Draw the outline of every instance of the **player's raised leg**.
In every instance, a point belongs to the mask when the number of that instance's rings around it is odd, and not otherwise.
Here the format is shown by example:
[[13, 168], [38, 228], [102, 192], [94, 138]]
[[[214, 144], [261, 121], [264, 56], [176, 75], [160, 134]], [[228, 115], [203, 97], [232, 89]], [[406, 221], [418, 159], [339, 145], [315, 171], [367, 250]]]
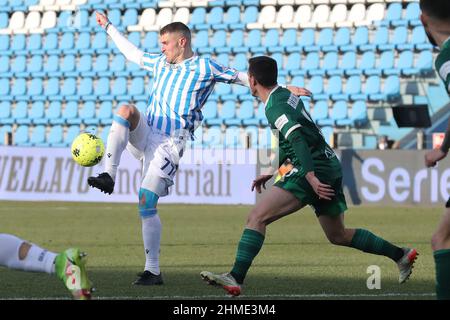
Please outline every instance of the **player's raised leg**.
[[[436, 281], [436, 291], [437, 299], [442, 300], [450, 300], [450, 208], [447, 207], [446, 211], [435, 232], [432, 238], [432, 246], [435, 263]], [[450, 204], [450, 199], [447, 205], [448, 207]]]
[[88, 177], [88, 184], [93, 187], [100, 189], [103, 192], [110, 194], [113, 192], [114, 188], [115, 179], [121, 156], [127, 145], [129, 140], [130, 131], [133, 131], [138, 125], [140, 118], [140, 111], [133, 105], [121, 105], [118, 110], [117, 113], [114, 117], [108, 137], [107, 141], [105, 163], [105, 171], [96, 177]]
[[246, 225], [238, 245], [234, 266], [229, 273], [221, 274], [216, 274], [206, 271], [201, 271], [201, 277], [210, 284], [219, 286], [226, 290], [231, 295], [236, 296], [241, 293], [241, 286], [254, 259], [256, 257], [263, 245], [267, 225], [277, 220], [298, 210], [303, 206], [297, 198], [291, 193], [276, 186], [271, 189], [257, 205], [253, 208], [248, 217]]
[[415, 249], [405, 248], [401, 248], [381, 238], [369, 231], [364, 229], [350, 229], [345, 227], [344, 222], [344, 213], [337, 215], [319, 215], [319, 221], [328, 239], [332, 244], [351, 247], [365, 252], [385, 256], [390, 258], [397, 263], [400, 273], [398, 282], [403, 283], [408, 279], [412, 272], [413, 265], [418, 254]]
[[13, 269], [32, 272], [42, 272], [50, 274], [56, 274], [63, 282], [75, 299], [80, 299], [85, 300], [91, 298], [92, 285], [88, 279], [85, 267], [84, 255], [77, 249], [68, 249], [59, 254], [49, 251], [10, 234], [0, 234], [0, 265]]

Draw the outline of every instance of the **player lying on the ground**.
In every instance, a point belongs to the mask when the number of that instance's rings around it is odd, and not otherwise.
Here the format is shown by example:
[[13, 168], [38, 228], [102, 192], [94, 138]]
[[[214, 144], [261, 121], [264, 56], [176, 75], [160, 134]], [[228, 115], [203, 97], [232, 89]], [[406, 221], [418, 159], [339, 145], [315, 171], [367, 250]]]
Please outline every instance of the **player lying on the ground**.
[[[209, 283], [223, 287], [230, 294], [236, 296], [241, 293], [241, 286], [252, 263], [263, 245], [267, 225], [302, 208], [310, 204], [314, 209], [325, 235], [332, 244], [351, 247], [365, 252], [386, 256], [395, 261], [400, 271], [399, 282], [404, 283], [410, 276], [417, 253], [415, 249], [398, 247], [366, 230], [346, 228], [344, 224], [344, 212], [347, 208], [342, 186], [342, 172], [340, 163], [333, 150], [329, 147], [320, 131], [304, 108], [302, 101], [287, 90], [277, 85], [277, 62], [269, 57], [262, 56], [250, 59], [248, 75], [252, 94], [265, 103], [265, 113], [271, 128], [279, 133], [279, 165], [289, 158], [294, 168], [277, 182], [250, 212], [247, 223], [238, 246], [234, 265], [230, 273], [216, 274], [206, 271], [201, 271], [201, 277]], [[258, 192], [273, 175], [262, 175], [253, 180], [252, 188]]]
[[[201, 109], [218, 82], [248, 86], [247, 74], [234, 69], [221, 66], [215, 60], [195, 55], [191, 43], [191, 32], [187, 26], [180, 22], [174, 22], [163, 27], [160, 31], [161, 54], [152, 54], [143, 52], [126, 39], [108, 20], [106, 16], [100, 13], [96, 13], [98, 24], [103, 27], [126, 58], [148, 71], [155, 80], [150, 92], [146, 114], [142, 113], [132, 104], [119, 106], [108, 136], [105, 163], [105, 171], [98, 176], [88, 178], [89, 185], [109, 194], [113, 193], [116, 173], [122, 153], [126, 148], [138, 159], [143, 161], [143, 177], [139, 192], [139, 211], [141, 218], [145, 258], [144, 272], [133, 283], [137, 285], [159, 285], [163, 284], [159, 263], [160, 245], [162, 226], [157, 207], [159, 198], [168, 195], [169, 187], [173, 185], [179, 162], [183, 155], [187, 140], [191, 139], [195, 130], [200, 124], [203, 118]], [[290, 87], [296, 94], [310, 95], [310, 92], [302, 88]]]
[[[430, 41], [434, 45], [440, 47], [440, 52], [435, 63], [436, 68], [446, 87], [450, 94], [450, 1], [421, 0], [420, 5], [422, 12], [421, 19]], [[442, 219], [432, 237], [432, 246], [436, 268], [436, 293], [438, 299], [443, 299], [450, 300], [450, 197], [446, 204], [446, 210]], [[425, 158], [425, 166], [430, 167], [435, 166], [437, 162], [445, 158], [450, 148], [450, 120], [449, 122], [443, 143], [441, 148], [432, 150], [426, 153]]]
[[87, 276], [85, 261], [86, 254], [75, 248], [70, 248], [58, 254], [47, 250], [19, 238], [13, 235], [0, 233], [0, 265], [13, 269], [31, 272], [44, 272], [50, 274], [55, 274], [64, 284], [71, 293], [74, 299], [83, 300], [87, 300], [91, 298], [92, 285]]

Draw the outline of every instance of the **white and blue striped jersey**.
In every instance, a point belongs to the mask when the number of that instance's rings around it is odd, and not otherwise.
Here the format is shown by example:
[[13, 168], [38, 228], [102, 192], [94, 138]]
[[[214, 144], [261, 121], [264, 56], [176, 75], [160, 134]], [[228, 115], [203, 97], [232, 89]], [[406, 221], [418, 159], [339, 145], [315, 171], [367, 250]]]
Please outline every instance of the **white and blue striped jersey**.
[[183, 129], [193, 132], [201, 122], [203, 118], [201, 110], [202, 107], [213, 90], [216, 82], [232, 83], [238, 78], [238, 71], [234, 69], [222, 66], [210, 58], [202, 58], [196, 55], [178, 64], [171, 64], [166, 61], [165, 55], [161, 54], [153, 54], [145, 53], [141, 60], [141, 67], [150, 71], [154, 79], [153, 85], [150, 89], [150, 96], [146, 113], [148, 123], [151, 127], [169, 135], [178, 130]]

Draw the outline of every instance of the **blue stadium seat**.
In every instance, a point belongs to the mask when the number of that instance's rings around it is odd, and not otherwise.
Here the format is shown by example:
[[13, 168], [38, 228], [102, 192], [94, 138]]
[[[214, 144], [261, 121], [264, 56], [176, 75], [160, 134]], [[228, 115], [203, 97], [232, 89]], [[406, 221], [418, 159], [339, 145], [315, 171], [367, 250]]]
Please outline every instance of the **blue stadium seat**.
[[74, 43], [74, 34], [71, 32], [67, 32], [67, 31], [63, 33], [63, 34], [60, 41], [59, 49], [63, 50], [67, 54], [69, 50], [72, 50], [73, 51], [69, 53], [73, 53]]
[[0, 12], [0, 29], [4, 29], [8, 27], [9, 22], [9, 18], [7, 13], [5, 12]]
[[234, 56], [233, 64], [232, 66], [239, 71], [245, 71], [247, 68], [247, 59], [246, 54], [242, 53], [239, 53]]
[[10, 39], [9, 35], [0, 35], [0, 53], [1, 51], [3, 55], [10, 55], [12, 52], [12, 50], [9, 50], [10, 46]]
[[[410, 26], [421, 26], [422, 24], [420, 20], [420, 8], [419, 3], [410, 2], [407, 6], [404, 18], [402, 19], [407, 21]], [[393, 21], [393, 25], [396, 25], [396, 21]]]
[[349, 99], [355, 101], [353, 100], [365, 99], [366, 97], [365, 95], [361, 93], [361, 89], [362, 85], [361, 83], [361, 79], [359, 75], [355, 75], [348, 78], [346, 84], [344, 93], [347, 94]]
[[0, 100], [12, 100], [12, 98], [10, 95], [10, 79], [8, 78], [0, 78]]
[[106, 147], [111, 126], [108, 125], [108, 126], [103, 127], [103, 129], [100, 135], [101, 139], [104, 141], [105, 147]]
[[283, 48], [279, 43], [279, 41], [280, 37], [278, 29], [271, 29], [266, 32], [265, 37], [264, 45], [269, 53], [283, 52]]
[[134, 77], [132, 80], [127, 94], [132, 97], [134, 101], [141, 100], [146, 101], [148, 98], [146, 94], [145, 93], [145, 87], [144, 78], [140, 77]]
[[93, 96], [93, 79], [90, 77], [82, 77], [80, 82], [78, 86], [77, 95], [84, 100], [95, 100], [96, 98], [94, 94]]
[[283, 35], [280, 41], [280, 46], [282, 46], [284, 51], [289, 53], [293, 52], [297, 52], [297, 50], [294, 50], [290, 48], [297, 46], [297, 30], [295, 29], [286, 29], [288, 30], [283, 30]]
[[237, 120], [240, 120], [245, 125], [247, 120], [254, 120], [254, 102], [249, 100], [246, 100], [241, 103], [238, 110], [237, 115]]
[[419, 56], [414, 65], [415, 68], [417, 68], [421, 75], [428, 75], [433, 74], [433, 55], [431, 51], [422, 51]]
[[63, 141], [63, 146], [71, 146], [71, 143], [72, 145], [74, 139], [80, 134], [80, 129], [79, 125], [73, 125], [69, 127], [68, 128], [66, 134]]
[[412, 32], [411, 39], [410, 43], [413, 45], [416, 50], [421, 50], [419, 51], [425, 50], [430, 51], [434, 48], [433, 47], [429, 42], [424, 28], [422, 25], [415, 27]]
[[61, 90], [61, 94], [66, 100], [73, 99], [78, 100], [78, 97], [75, 96], [76, 92], [76, 79], [74, 78], [66, 78], [63, 80], [63, 84]]
[[92, 72], [92, 55], [88, 54], [84, 54], [78, 59], [76, 70], [81, 73], [85, 76], [92, 76], [96, 74]]
[[319, 74], [323, 74], [323, 72], [325, 72], [330, 76], [337, 75], [341, 75], [343, 72], [343, 70], [338, 69], [338, 63], [339, 57], [337, 52], [332, 51], [325, 54], [323, 61], [322, 68], [318, 70], [322, 71], [319, 73], [314, 72], [309, 73], [313, 75]]
[[46, 142], [45, 144], [46, 132], [46, 127], [42, 125], [37, 125], [39, 126], [35, 126], [32, 131], [29, 143], [29, 145], [34, 146], [47, 146]]
[[398, 71], [394, 68], [394, 62], [395, 52], [393, 51], [383, 51], [377, 62], [377, 68], [373, 70], [367, 71], [366, 72], [367, 75], [371, 75], [380, 74], [381, 71], [384, 75], [394, 74]]
[[58, 34], [56, 33], [47, 33], [44, 39], [44, 43], [43, 48], [47, 53], [48, 54], [53, 54], [58, 52], [57, 48], [58, 46]]
[[264, 53], [266, 48], [261, 45], [261, 37], [262, 39], [261, 31], [257, 29], [253, 29], [247, 34], [247, 38], [245, 42], [246, 47], [248, 47], [252, 53]]
[[342, 126], [350, 126], [352, 123], [351, 119], [349, 119], [347, 115], [348, 111], [347, 102], [343, 100], [342, 100], [335, 102], [332, 109], [330, 114], [331, 118], [335, 125]]
[[[136, 104], [135, 104], [137, 108], [140, 112], [145, 114], [147, 107], [147, 102], [143, 101], [137, 101]], [[111, 111], [112, 109], [112, 103], [111, 105]]]
[[28, 87], [27, 94], [27, 95], [29, 99], [34, 101], [39, 100], [45, 100], [46, 98], [42, 96], [43, 90], [43, 82], [42, 78], [33, 78], [30, 82]]
[[12, 111], [12, 116], [16, 123], [21, 124], [30, 124], [32, 120], [28, 118], [28, 101], [18, 101]]
[[[11, 66], [11, 71], [15, 73], [18, 77], [19, 74], [24, 72], [26, 68], [26, 56], [20, 55], [18, 56], [16, 56]], [[23, 77], [23, 74], [22, 75]]]
[[214, 51], [217, 53], [230, 52], [230, 47], [229, 49], [226, 45], [227, 34], [226, 31], [222, 30], [217, 30], [219, 31], [214, 32], [213, 36], [209, 39], [209, 43], [211, 48], [204, 48], [199, 52], [202, 53], [211, 53]]
[[33, 34], [29, 36], [27, 44], [27, 49], [28, 51], [33, 53], [34, 54], [39, 54], [43, 53], [42, 46], [43, 39], [42, 38], [41, 34]]
[[[14, 119], [12, 118], [11, 109], [11, 103], [8, 101], [1, 101], [0, 104], [0, 123], [3, 125], [1, 126], [13, 124], [14, 123]], [[0, 142], [4, 140], [2, 139], [0, 139]], [[0, 136], [0, 137], [4, 137], [2, 136]]]
[[207, 30], [209, 27], [207, 23], [206, 22], [206, 8], [202, 7], [198, 7], [193, 10], [193, 11], [190, 18], [190, 22], [189, 22], [188, 26], [192, 31], [192, 29], [197, 30]]
[[256, 113], [256, 117], [259, 122], [261, 126], [268, 126], [268, 122], [267, 118], [265, 114], [265, 106], [263, 102], [259, 103], [258, 108]]
[[79, 31], [85, 31], [89, 29], [89, 12], [86, 10], [77, 10], [77, 12], [74, 18], [74, 22], [77, 27]]
[[400, 81], [399, 77], [395, 75], [392, 75], [385, 79], [384, 84], [383, 94], [385, 95], [385, 100], [390, 101], [394, 101], [400, 98]]
[[410, 76], [416, 73], [417, 73], [418, 70], [413, 68], [414, 55], [412, 51], [404, 51], [398, 56], [396, 66], [396, 72], [394, 73], [387, 73], [390, 74], [395, 74], [399, 75], [400, 73], [405, 76]]
[[26, 80], [23, 78], [15, 78], [14, 81], [13, 86], [12, 84], [11, 95], [13, 95], [15, 99], [16, 100], [29, 100], [23, 95], [25, 95], [27, 86], [26, 85]]
[[47, 142], [50, 146], [54, 146], [61, 145], [61, 144], [63, 140], [63, 127], [60, 125], [54, 125], [56, 126], [52, 126], [49, 133], [47, 137]]
[[91, 44], [90, 43], [90, 36], [89, 32], [82, 32], [80, 33], [79, 33], [75, 46], [75, 47], [81, 54], [87, 53], [89, 54], [93, 52], [92, 48], [91, 50], [90, 48]]
[[12, 36], [11, 50], [16, 54], [23, 54], [27, 53], [25, 49], [26, 42], [26, 38], [25, 35], [21, 34], [17, 34]]
[[241, 30], [234, 30], [230, 35], [228, 39], [228, 45], [227, 45], [231, 50], [234, 53], [238, 53], [242, 52], [246, 53], [248, 50], [244, 46], [244, 32]]
[[356, 66], [357, 57], [356, 52], [352, 51], [347, 51], [342, 56], [339, 68], [345, 75], [349, 76], [357, 74], [361, 74], [361, 70], [357, 69]]
[[83, 123], [87, 125], [96, 125], [99, 123], [99, 119], [96, 116], [96, 106], [95, 101], [85, 101], [79, 113], [79, 116]]
[[8, 71], [10, 71], [10, 60], [9, 56], [5, 55], [1, 55], [0, 58], [0, 73], [1, 77], [12, 77], [12, 73]]
[[55, 28], [48, 29], [49, 32], [57, 32], [62, 31], [67, 32], [69, 27], [72, 25], [72, 21], [71, 23], [72, 17], [72, 13], [69, 11], [60, 11], [59, 15], [57, 18], [57, 23]]
[[408, 42], [408, 31], [407, 27], [401, 26], [400, 26], [395, 29], [392, 40], [389, 43], [394, 44], [396, 49], [400, 51], [407, 50], [412, 50], [414, 47], [414, 45]]
[[258, 2], [257, 6], [247, 6], [245, 10], [241, 21], [246, 25], [250, 23], [253, 23], [257, 21], [259, 14], [259, 10], [258, 8], [259, 4]]
[[223, 21], [225, 25], [228, 30], [244, 29], [245, 28], [245, 24], [241, 22], [241, 14], [240, 7], [236, 6], [232, 6], [230, 7], [229, 7], [226, 13]]
[[119, 77], [115, 79], [113, 84], [111, 93], [115, 96], [116, 100], [131, 100], [131, 96], [127, 94], [127, 82], [126, 78], [122, 77]]
[[207, 16], [206, 21], [213, 30], [222, 30], [226, 29], [227, 25], [228, 24], [225, 24], [223, 20], [224, 14], [223, 8], [221, 7], [213, 7]]
[[323, 136], [324, 136], [326, 142], [329, 144], [331, 143], [331, 138], [334, 132], [334, 130], [332, 126], [323, 126], [322, 128], [321, 126], [321, 131]]
[[374, 51], [381, 46], [385, 46], [389, 49], [393, 49], [394, 45], [388, 45], [389, 37], [389, 29], [386, 27], [378, 27], [378, 29], [376, 29], [375, 34], [373, 40], [369, 42], [370, 43], [364, 45], [360, 45], [359, 48], [362, 51]]
[[303, 76], [296, 76], [292, 78], [290, 83], [293, 85], [300, 87], [305, 87], [305, 83], [304, 78]]
[[320, 65], [319, 67], [320, 62], [319, 53], [317, 52], [310, 52], [303, 61], [301, 69], [291, 73], [294, 75], [305, 75], [305, 72], [310, 72], [314, 70], [316, 70], [315, 71], [320, 69]]
[[46, 83], [44, 87], [44, 95], [49, 99], [53, 100], [58, 99], [56, 100], [60, 100], [63, 98], [58, 97], [60, 88], [59, 79], [57, 78], [49, 78], [46, 82]]
[[327, 89], [325, 93], [330, 96], [332, 100], [336, 101], [337, 100], [344, 100], [347, 98], [347, 94], [343, 94], [342, 85], [342, 79], [340, 76], [336, 75], [331, 77], [328, 80]]
[[27, 72], [29, 73], [33, 73], [34, 78], [35, 77], [38, 76], [44, 76], [44, 73], [42, 72], [43, 68], [43, 56], [38, 54], [32, 56], [28, 64], [27, 65]]
[[366, 51], [362, 56], [359, 61], [358, 69], [365, 73], [366, 72], [369, 70], [373, 70], [375, 67], [375, 52], [373, 51]]
[[225, 66], [229, 66], [229, 59], [230, 55], [226, 53], [221, 53], [216, 56], [215, 61], [221, 65]]
[[113, 113], [112, 110], [113, 109], [111, 101], [103, 101], [100, 105], [98, 112], [98, 119], [102, 125], [108, 125], [112, 124]]
[[397, 21], [398, 22], [402, 20], [402, 4], [400, 3], [396, 3], [394, 2], [389, 5], [385, 14], [385, 15], [384, 19], [379, 22], [380, 25], [385, 26], [389, 26], [393, 21]]
[[217, 105], [216, 101], [210, 100], [208, 100], [202, 109], [202, 113], [205, 125], [220, 125], [222, 122], [222, 118], [221, 120], [218, 116]]
[[105, 100], [111, 100], [114, 98], [113, 97], [110, 93], [110, 79], [105, 77], [103, 77], [98, 79], [96, 86], [93, 87], [95, 88], [94, 93], [95, 95], [100, 97]]
[[226, 100], [222, 105], [220, 112], [220, 117], [227, 126], [238, 125], [240, 125], [241, 120], [236, 118], [236, 102], [232, 100]]
[[57, 77], [61, 75], [63, 74], [61, 73], [63, 72], [59, 71], [59, 57], [56, 55], [49, 55], [44, 65], [43, 71], [49, 76], [52, 77]]
[[125, 11], [122, 21], [122, 27], [125, 28], [126, 28], [131, 25], [136, 25], [138, 22], [138, 14], [136, 9], [130, 8]]
[[14, 145], [19, 146], [21, 146], [26, 145], [29, 141], [29, 135], [28, 126], [26, 125], [19, 125], [13, 135], [13, 141]]
[[158, 33], [154, 31], [151, 31], [147, 32], [144, 38], [142, 43], [142, 47], [148, 52], [154, 53], [159, 52]]
[[74, 55], [70, 54], [66, 55], [63, 56], [65, 57], [61, 60], [60, 71], [62, 71], [65, 76], [68, 76], [70, 72], [71, 74], [72, 72], [72, 76], [75, 69], [75, 65], [76, 59]]
[[368, 77], [365, 84], [364, 93], [369, 100], [374, 101], [379, 101], [384, 99], [384, 97], [380, 92], [380, 83], [381, 81], [379, 76], [375, 75]]
[[230, 126], [226, 128], [225, 132], [224, 143], [224, 147], [227, 148], [241, 148], [243, 147], [242, 140], [240, 134], [240, 128], [236, 126]]
[[289, 54], [288, 58], [287, 56], [287, 61], [284, 67], [284, 71], [285, 70], [292, 75], [293, 73], [294, 72], [300, 69], [301, 63], [301, 57], [299, 53], [294, 52], [294, 53]]
[[314, 107], [311, 114], [313, 120], [318, 124], [320, 124], [320, 120], [321, 121], [328, 119], [328, 102], [325, 100], [320, 100], [315, 102]]
[[367, 27], [357, 27], [353, 35], [351, 43], [352, 44], [347, 47], [340, 48], [344, 51], [356, 51], [356, 48], [359, 48], [369, 43], [369, 32]]
[[222, 131], [220, 127], [221, 126], [212, 126], [204, 133], [203, 138], [203, 143], [204, 147], [222, 147], [221, 142], [222, 144]]
[[297, 39], [297, 44], [289, 47], [288, 49], [287, 47], [287, 52], [295, 52], [304, 51], [306, 47], [310, 48], [314, 46], [315, 40], [315, 33], [314, 29], [302, 29], [301, 33], [299, 38], [295, 38]]
[[93, 71], [97, 73], [100, 76], [109, 76], [111, 75], [111, 71], [108, 71], [109, 67], [109, 59], [108, 55], [104, 54], [102, 54], [97, 56], [96, 55], [96, 59], [93, 65]]
[[46, 111], [45, 116], [45, 117], [51, 125], [64, 124], [64, 119], [62, 119], [61, 114], [62, 116], [62, 111], [61, 102], [59, 101], [51, 101]]
[[194, 38], [193, 43], [194, 48], [196, 49], [200, 52], [203, 52], [200, 50], [205, 50], [205, 52], [213, 52], [213, 49], [208, 46], [208, 38], [209, 40], [208, 31], [206, 30], [202, 30], [197, 33]]
[[62, 118], [69, 124], [81, 124], [81, 120], [78, 116], [78, 101], [68, 101], [66, 104], [64, 109], [62, 113]]
[[[333, 29], [329, 28], [325, 28], [320, 31], [320, 32], [315, 46], [305, 48], [306, 53], [307, 52], [320, 50], [325, 51], [324, 49], [332, 45], [333, 41]], [[316, 47], [320, 47], [318, 48], [316, 50]]]
[[333, 51], [337, 50], [336, 45], [340, 49], [349, 45], [350, 43], [350, 37], [351, 33], [349, 28], [339, 28], [336, 33], [334, 37], [333, 46], [325, 47], [323, 48], [325, 52], [329, 51]]
[[[110, 53], [109, 52], [109, 50], [107, 48], [107, 34], [104, 32], [99, 32], [97, 33], [96, 33], [92, 41], [91, 48], [98, 54]], [[140, 40], [137, 45], [139, 46], [140, 44]]]
[[357, 100], [353, 105], [351, 111], [350, 120], [352, 121], [352, 125], [356, 127], [361, 127], [365, 125], [368, 121], [367, 110], [367, 106], [365, 101], [363, 100]]

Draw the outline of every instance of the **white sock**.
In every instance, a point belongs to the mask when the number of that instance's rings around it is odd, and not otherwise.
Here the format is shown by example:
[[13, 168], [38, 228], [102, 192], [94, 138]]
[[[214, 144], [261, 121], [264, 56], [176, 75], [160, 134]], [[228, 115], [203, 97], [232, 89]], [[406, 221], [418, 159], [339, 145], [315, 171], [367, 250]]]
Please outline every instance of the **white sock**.
[[0, 234], [0, 264], [9, 268], [26, 271], [45, 272], [50, 274], [55, 272], [54, 262], [57, 254], [42, 248], [34, 244], [30, 243], [31, 246], [28, 253], [24, 259], [19, 259], [19, 248], [26, 241], [15, 236], [7, 234]]
[[159, 262], [160, 246], [162, 225], [158, 214], [156, 214], [148, 217], [142, 218], [142, 231], [144, 246], [146, 260], [145, 265], [145, 269], [156, 275], [160, 274]]
[[129, 139], [129, 131], [130, 124], [127, 120], [123, 118], [115, 114], [108, 137], [107, 142], [106, 150], [105, 167], [105, 171], [115, 180], [117, 169], [120, 163], [120, 159], [122, 154], [126, 147]]

